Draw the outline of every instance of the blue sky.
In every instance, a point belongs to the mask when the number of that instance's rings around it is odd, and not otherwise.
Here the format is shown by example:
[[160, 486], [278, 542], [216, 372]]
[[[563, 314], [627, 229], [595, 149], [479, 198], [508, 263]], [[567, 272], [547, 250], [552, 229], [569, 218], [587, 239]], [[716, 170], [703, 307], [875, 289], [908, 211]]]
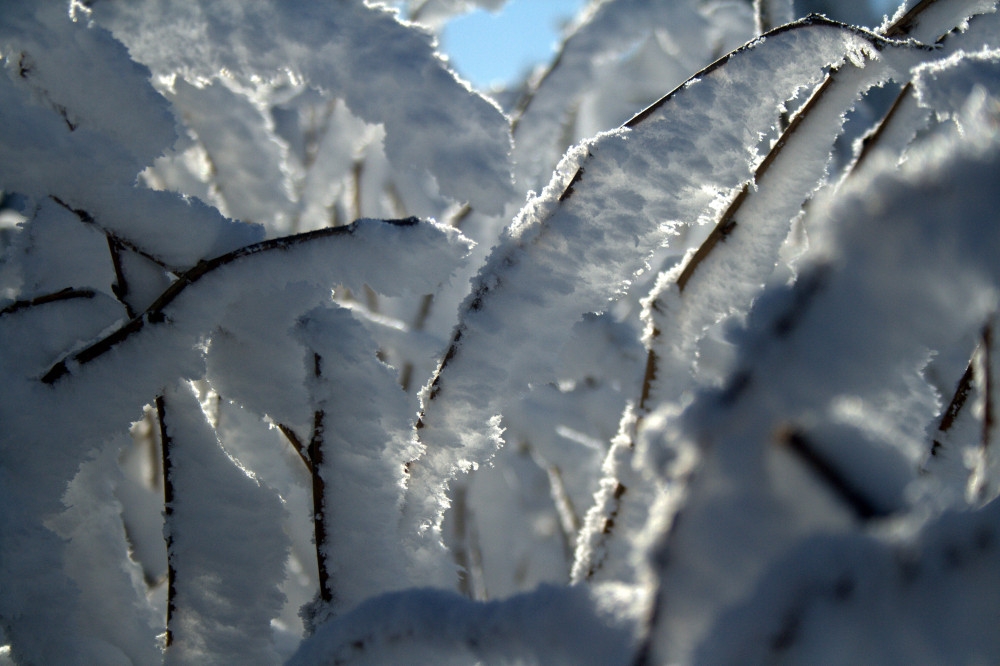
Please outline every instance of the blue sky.
[[449, 55], [452, 65], [462, 76], [481, 88], [488, 88], [492, 82], [509, 83], [516, 81], [527, 68], [550, 59], [560, 38], [562, 22], [575, 15], [584, 4], [584, 0], [510, 0], [502, 12], [495, 14], [480, 10], [462, 16], [448, 23], [442, 36], [442, 50]]

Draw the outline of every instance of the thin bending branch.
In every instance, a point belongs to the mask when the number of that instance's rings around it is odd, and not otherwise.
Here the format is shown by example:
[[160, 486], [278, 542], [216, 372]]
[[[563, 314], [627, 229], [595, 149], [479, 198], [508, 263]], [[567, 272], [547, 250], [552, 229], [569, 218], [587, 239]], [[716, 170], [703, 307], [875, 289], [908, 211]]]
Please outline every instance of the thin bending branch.
[[88, 299], [93, 298], [96, 294], [95, 290], [89, 289], [64, 288], [60, 291], [35, 297], [30, 299], [19, 300], [15, 301], [0, 309], [0, 317], [31, 308], [59, 301], [78, 299], [83, 298]]
[[[727, 238], [735, 229], [737, 225], [736, 216], [750, 195], [752, 185], [760, 182], [798, 130], [804, 120], [808, 117], [834, 86], [840, 69], [835, 67], [827, 76], [784, 129], [778, 139], [758, 165], [751, 180], [747, 181], [731, 202], [710, 234], [697, 249], [684, 266], [676, 280], [678, 291], [683, 292], [700, 265], [708, 258], [719, 243]], [[654, 348], [650, 344], [641, 394], [640, 406], [644, 407], [651, 390], [651, 384], [656, 378], [657, 357]], [[884, 123], [888, 121], [898, 110], [898, 98]], [[659, 334], [659, 330], [654, 328], [652, 337], [655, 341]], [[869, 147], [878, 139], [874, 135], [869, 142]], [[877, 48], [885, 44], [879, 41], [872, 44]], [[895, 31], [895, 36], [904, 36], [905, 32]], [[916, 15], [908, 19], [915, 25]], [[909, 84], [903, 90], [908, 92]], [[929, 4], [937, 0], [930, 0]], [[879, 126], [884, 130], [884, 125]], [[783, 30], [786, 26], [777, 30]]]
[[753, 4], [755, 17], [755, 24], [757, 33], [765, 33], [795, 18], [788, 15], [792, 8], [792, 4], [791, 0], [783, 0], [782, 4], [786, 7], [784, 12], [775, 0], [754, 0]]
[[[69, 362], [83, 366], [102, 356], [139, 331], [146, 325], [155, 325], [170, 321], [164, 311], [181, 293], [215, 270], [249, 256], [277, 250], [283, 250], [321, 238], [352, 235], [358, 227], [358, 221], [345, 226], [321, 229], [263, 241], [243, 247], [208, 260], [201, 261], [190, 269], [184, 272], [142, 313], [103, 338], [53, 365], [40, 379], [47, 384], [53, 384], [69, 373]], [[419, 219], [411, 217], [399, 220], [384, 220], [383, 222], [399, 226], [413, 226], [419, 223]]]

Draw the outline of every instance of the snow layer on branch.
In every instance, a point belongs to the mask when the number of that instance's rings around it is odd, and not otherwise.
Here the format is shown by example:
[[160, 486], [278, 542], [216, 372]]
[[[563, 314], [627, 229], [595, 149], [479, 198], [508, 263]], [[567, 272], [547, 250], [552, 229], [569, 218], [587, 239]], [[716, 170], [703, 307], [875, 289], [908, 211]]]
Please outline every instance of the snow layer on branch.
[[163, 418], [166, 433], [165, 450], [173, 496], [167, 504], [165, 532], [174, 574], [175, 593], [168, 628], [173, 639], [166, 652], [167, 663], [224, 663], [273, 664], [278, 659], [271, 646], [271, 620], [279, 614], [284, 597], [280, 591], [288, 542], [282, 529], [283, 508], [277, 495], [237, 466], [221, 447], [190, 387], [183, 385], [165, 392]]
[[478, 663], [501, 664], [547, 664], [602, 665], [628, 662], [631, 635], [624, 618], [613, 608], [603, 606], [587, 586], [563, 587], [542, 586], [532, 592], [501, 601], [478, 603], [451, 592], [418, 589], [374, 598], [344, 617], [332, 620], [320, 627], [288, 662], [289, 666], [310, 666], [334, 663], [410, 663], [461, 664]]
[[329, 5], [278, 0], [252, 3], [210, 0], [179, 3], [162, 0], [147, 0], [133, 3], [98, 3], [94, 9], [95, 19], [110, 26], [117, 37], [128, 45], [132, 56], [166, 79], [178, 75], [199, 85], [224, 75], [250, 87], [290, 74], [334, 97], [343, 98], [355, 114], [371, 123], [386, 124], [386, 153], [399, 168], [423, 167], [435, 175], [443, 194], [492, 212], [500, 212], [512, 193], [508, 152], [511, 146], [507, 120], [496, 106], [458, 81], [435, 51], [432, 35], [399, 21], [392, 11], [357, 0]]
[[740, 208], [730, 220], [734, 225], [700, 262], [681, 288], [676, 270], [662, 275], [645, 305], [643, 314], [651, 348], [657, 356], [656, 380], [651, 384], [648, 405], [678, 400], [684, 391], [692, 389], [692, 380], [700, 369], [698, 348], [710, 326], [727, 317], [744, 315], [778, 263], [779, 248], [788, 235], [792, 221], [801, 211], [804, 204], [822, 183], [835, 141], [841, 132], [845, 115], [868, 87], [881, 81], [888, 72], [879, 62], [862, 68], [847, 66], [840, 70], [818, 96], [814, 105], [803, 113], [800, 123], [773, 149], [774, 161], [748, 190]]
[[645, 269], [647, 258], [682, 226], [700, 222], [751, 175], [756, 156], [753, 148], [777, 119], [779, 108], [800, 87], [819, 80], [825, 67], [868, 43], [851, 31], [825, 23], [797, 25], [739, 51], [636, 118], [631, 126], [602, 136], [570, 153], [543, 194], [526, 205], [473, 283], [473, 292], [464, 304], [452, 344], [435, 377], [425, 390], [420, 436], [428, 452], [414, 468], [410, 497], [418, 521], [432, 521], [443, 505], [443, 484], [459, 469], [487, 459], [500, 439], [495, 417], [533, 382], [553, 381], [553, 369], [568, 332], [585, 312], [602, 312], [636, 274]]
[[943, 137], [921, 146], [896, 173], [894, 159], [877, 172], [846, 183], [837, 202], [816, 204], [817, 242], [794, 287], [771, 289], [759, 299], [738, 342], [737, 368], [724, 389], [701, 394], [681, 418], [681, 441], [696, 443], [704, 453], [689, 490], [678, 527], [662, 540], [653, 560], [661, 578], [659, 623], [655, 631], [656, 652], [665, 660], [682, 660], [707, 634], [714, 615], [743, 595], [771, 559], [807, 535], [903, 512], [919, 497], [917, 471], [930, 445], [928, 429], [941, 410], [940, 398], [921, 375], [934, 352], [966, 345], [995, 309], [1000, 278], [995, 259], [1000, 244], [995, 219], [996, 199], [990, 185], [1000, 173], [1000, 150], [990, 129], [994, 115], [981, 122], [965, 138]]
[[[40, 626], [69, 626], [66, 614], [72, 614], [72, 582], [59, 580], [63, 548], [54, 537], [47, 537], [42, 521], [62, 510], [60, 498], [88, 452], [141, 417], [144, 403], [180, 379], [202, 377], [205, 371], [201, 345], [223, 318], [226, 306], [255, 291], [261, 299], [278, 294], [289, 281], [309, 277], [327, 289], [339, 282], [360, 290], [364, 281], [395, 295], [412, 286], [425, 293], [446, 276], [468, 247], [459, 233], [426, 223], [388, 224], [371, 221], [301, 240], [261, 246], [251, 256], [231, 255], [223, 267], [185, 285], [174, 300], [153, 311], [167, 318], [136, 319], [116, 329], [106, 329], [118, 307], [110, 298], [63, 300], [2, 316], [9, 354], [3, 354], [4, 378], [0, 417], [4, 425], [0, 446], [2, 492], [9, 498], [4, 534], [30, 533], [28, 540], [3, 540], [4, 582], [22, 581], [5, 596], [5, 618], [19, 612], [24, 632], [46, 635]], [[65, 641], [31, 642], [18, 633], [10, 638], [23, 646], [27, 661], [62, 662], [65, 649], [81, 637], [67, 629]], [[36, 363], [52, 364], [51, 349], [37, 342], [42, 339], [71, 349], [81, 336], [99, 339], [84, 356], [69, 356], [56, 365], [51, 384], [40, 381]], [[64, 311], [73, 321], [60, 322], [54, 314]], [[30, 356], [14, 352], [21, 349], [33, 350]], [[295, 274], [289, 274], [288, 265], [296, 266]]]

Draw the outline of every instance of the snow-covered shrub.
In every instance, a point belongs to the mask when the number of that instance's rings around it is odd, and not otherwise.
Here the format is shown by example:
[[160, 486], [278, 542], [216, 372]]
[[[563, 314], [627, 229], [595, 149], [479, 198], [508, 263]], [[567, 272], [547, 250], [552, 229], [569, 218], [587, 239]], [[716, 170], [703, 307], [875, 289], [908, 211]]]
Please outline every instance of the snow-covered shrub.
[[4, 254], [0, 270], [0, 660], [23, 664], [204, 663], [985, 663], [1000, 657], [1000, 459], [998, 455], [1000, 258], [1000, 19], [991, 0], [911, 0], [877, 26], [861, 27], [801, 12], [788, 0], [748, 2], [593, 0], [568, 30], [557, 59], [518, 90], [482, 95], [457, 78], [436, 51], [434, 32], [457, 13], [498, 0], [411, 0], [398, 12], [364, 0], [306, 4], [289, 0], [0, 1], [0, 219]]

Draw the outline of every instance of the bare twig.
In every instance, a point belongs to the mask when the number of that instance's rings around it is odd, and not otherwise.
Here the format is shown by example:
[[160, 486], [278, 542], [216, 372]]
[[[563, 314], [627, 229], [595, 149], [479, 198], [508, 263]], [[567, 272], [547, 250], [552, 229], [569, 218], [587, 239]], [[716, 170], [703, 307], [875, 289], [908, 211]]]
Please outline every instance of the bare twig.
[[281, 423], [275, 423], [276, 427], [286, 438], [299, 456], [308, 471], [313, 474], [313, 467], [309, 457], [307, 447], [291, 428]]
[[[325, 552], [328, 537], [325, 520], [325, 483], [322, 476], [325, 421], [325, 411], [321, 409], [314, 411], [313, 429], [308, 448], [308, 457], [311, 462], [312, 493], [313, 497], [313, 519], [320, 599], [328, 605], [333, 599], [329, 572], [327, 565]], [[322, 359], [319, 354], [313, 353], [313, 374], [316, 379], [322, 378]]]
[[172, 633], [171, 620], [175, 610], [176, 592], [176, 572], [173, 561], [173, 539], [171, 521], [173, 513], [174, 489], [172, 481], [170, 452], [171, 446], [171, 439], [166, 422], [166, 408], [164, 398], [161, 394], [155, 399], [161, 444], [162, 474], [164, 494], [164, 514], [167, 525], [165, 532], [168, 568], [167, 577], [167, 599], [165, 644], [168, 648], [172, 642]]
[[23, 310], [55, 302], [76, 299], [88, 299], [93, 298], [96, 294], [95, 290], [89, 289], [65, 288], [56, 292], [39, 296], [29, 299], [19, 300], [15, 301], [0, 309], [0, 317], [15, 313]]
[[[951, 429], [965, 405], [972, 388], [975, 377], [975, 364], [971, 359], [958, 383], [951, 400], [942, 415], [938, 427], [938, 431], [942, 436]], [[939, 438], [934, 438], [929, 454], [933, 457], [938, 455], [943, 445]]]
[[890, 108], [876, 126], [873, 131], [862, 139], [860, 149], [848, 173], [856, 171], [867, 159], [871, 155], [886, 131], [900, 110], [913, 89], [912, 81], [908, 81], [901, 89]]
[[135, 312], [128, 299], [129, 287], [128, 282], [123, 269], [120, 252], [124, 247], [111, 235], [106, 235], [107, 242], [115, 274], [115, 280], [111, 286], [112, 291], [117, 299], [125, 308], [127, 315], [130, 319], [135, 317], [137, 313]]
[[887, 515], [889, 512], [879, 507], [851, 482], [847, 476], [817, 450], [808, 437], [801, 431], [790, 429], [781, 434], [778, 439], [779, 443], [785, 446], [787, 450], [795, 454], [841, 501], [860, 520], [865, 521]]

